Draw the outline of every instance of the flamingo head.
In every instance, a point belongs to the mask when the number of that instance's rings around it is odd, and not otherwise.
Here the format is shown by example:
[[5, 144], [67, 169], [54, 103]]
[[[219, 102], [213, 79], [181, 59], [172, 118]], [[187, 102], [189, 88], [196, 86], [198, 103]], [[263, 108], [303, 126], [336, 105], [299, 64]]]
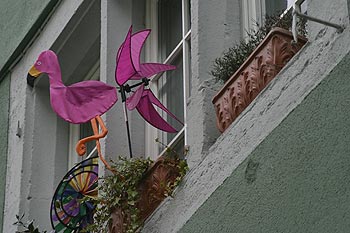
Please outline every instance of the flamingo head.
[[41, 52], [38, 58], [35, 63], [31, 68], [28, 73], [27, 78], [27, 83], [32, 87], [34, 86], [34, 82], [36, 78], [40, 76], [41, 73], [45, 73], [49, 74], [55, 71], [57, 66], [56, 67], [57, 61], [58, 61], [57, 56], [54, 52], [50, 50], [46, 50], [46, 51]]

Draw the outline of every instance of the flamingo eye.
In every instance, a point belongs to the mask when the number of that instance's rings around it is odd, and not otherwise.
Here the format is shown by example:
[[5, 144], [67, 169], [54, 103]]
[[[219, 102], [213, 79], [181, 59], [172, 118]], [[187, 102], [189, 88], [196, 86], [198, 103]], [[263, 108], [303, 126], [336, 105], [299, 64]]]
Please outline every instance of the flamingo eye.
[[41, 65], [42, 64], [40, 60], [39, 62], [38, 60], [37, 65]]

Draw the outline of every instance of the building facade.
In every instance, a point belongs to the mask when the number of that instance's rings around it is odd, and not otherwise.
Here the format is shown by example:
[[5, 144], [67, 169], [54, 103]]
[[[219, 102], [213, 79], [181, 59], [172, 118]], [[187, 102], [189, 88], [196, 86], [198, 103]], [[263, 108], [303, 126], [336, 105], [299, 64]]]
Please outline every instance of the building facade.
[[[12, 0], [0, 3], [1, 18], [0, 95], [1, 118], [0, 127], [0, 155], [4, 162], [0, 166], [0, 208], [2, 212], [0, 222], [3, 232], [16, 232], [15, 215], [25, 213], [26, 219], [33, 219], [43, 229], [50, 230], [50, 201], [57, 184], [72, 165], [78, 161], [73, 148], [77, 140], [89, 132], [88, 125], [71, 125], [56, 116], [50, 105], [49, 84], [46, 76], [39, 77], [33, 88], [26, 85], [25, 77], [41, 51], [51, 49], [58, 54], [64, 83], [69, 84], [84, 80], [98, 80], [116, 86], [114, 78], [116, 54], [131, 24], [135, 31], [151, 27], [152, 32], [142, 56], [144, 61], [159, 62], [176, 65], [178, 70], [152, 78], [151, 87], [165, 105], [184, 122], [184, 126], [174, 125], [180, 132], [172, 135], [162, 133], [145, 123], [136, 112], [129, 112], [132, 142], [134, 155], [157, 158], [163, 151], [155, 141], [156, 137], [165, 144], [178, 149], [189, 148], [187, 159], [190, 169], [181, 185], [175, 190], [174, 197], [168, 197], [146, 222], [142, 232], [347, 232], [350, 227], [347, 219], [350, 201], [349, 188], [348, 156], [350, 139], [348, 135], [350, 103], [347, 98], [350, 43], [348, 0], [306, 1], [307, 14], [344, 26], [343, 31], [308, 21], [308, 42], [267, 87], [221, 136], [215, 125], [215, 113], [211, 100], [220, 86], [209, 73], [214, 60], [235, 43], [243, 39], [246, 31], [262, 20], [264, 14], [287, 8], [293, 1], [235, 0], [117, 0], [31, 1], [27, 3]], [[109, 131], [107, 138], [101, 142], [103, 151], [108, 159], [128, 155], [128, 150], [121, 100], [103, 116]]]

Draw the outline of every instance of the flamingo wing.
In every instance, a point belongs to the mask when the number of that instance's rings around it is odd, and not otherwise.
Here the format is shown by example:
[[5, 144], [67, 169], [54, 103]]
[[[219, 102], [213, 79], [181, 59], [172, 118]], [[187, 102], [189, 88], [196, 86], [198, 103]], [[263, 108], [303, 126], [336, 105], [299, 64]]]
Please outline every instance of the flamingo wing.
[[116, 88], [99, 81], [84, 81], [65, 87], [57, 87], [59, 88], [51, 87], [50, 90], [51, 100], [51, 104], [54, 110], [60, 117], [69, 122], [77, 124], [86, 122], [98, 115], [101, 115], [110, 109], [117, 101], [117, 97]]

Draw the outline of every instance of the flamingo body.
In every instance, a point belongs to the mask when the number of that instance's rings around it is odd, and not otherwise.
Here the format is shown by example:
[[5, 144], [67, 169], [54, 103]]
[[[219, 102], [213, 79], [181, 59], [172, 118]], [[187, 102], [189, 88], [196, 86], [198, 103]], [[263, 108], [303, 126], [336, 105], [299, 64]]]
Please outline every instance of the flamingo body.
[[94, 80], [78, 82], [69, 86], [64, 85], [61, 78], [61, 73], [57, 56], [53, 51], [48, 50], [41, 53], [34, 66], [38, 71], [48, 74], [50, 82], [50, 98], [51, 106], [58, 116], [68, 122], [78, 124], [86, 122], [97, 116], [101, 115], [110, 109], [117, 101], [117, 95], [116, 88], [112, 86], [99, 81], [94, 81]]

